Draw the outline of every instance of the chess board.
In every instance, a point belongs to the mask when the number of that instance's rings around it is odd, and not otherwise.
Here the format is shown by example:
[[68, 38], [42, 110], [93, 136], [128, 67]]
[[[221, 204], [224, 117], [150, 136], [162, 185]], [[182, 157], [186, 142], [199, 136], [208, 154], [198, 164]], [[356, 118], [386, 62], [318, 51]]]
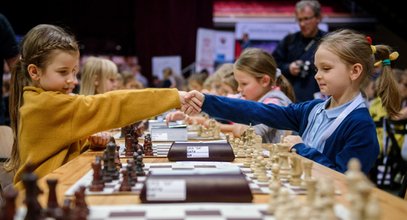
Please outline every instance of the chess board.
[[[218, 171], [227, 170], [240, 169], [246, 176], [249, 186], [253, 194], [269, 194], [270, 192], [268, 182], [264, 183], [259, 182], [254, 176], [252, 171], [248, 168], [244, 167], [242, 163], [216, 162], [196, 162], [192, 161], [190, 162], [160, 163], [146, 163], [144, 169], [147, 174], [152, 171], [165, 172], [167, 173], [175, 171], [209, 171], [220, 170]], [[87, 187], [86, 192], [87, 195], [98, 195], [121, 194], [140, 194], [141, 190], [146, 179], [146, 177], [138, 177], [138, 182], [132, 188], [131, 192], [120, 192], [119, 189], [122, 180], [121, 176], [120, 178], [109, 183], [105, 183], [105, 187], [103, 191], [97, 192], [88, 191], [93, 178], [93, 170], [92, 169], [74, 184], [65, 192], [65, 196], [73, 196], [75, 191], [82, 185]], [[288, 189], [291, 194], [306, 194], [306, 189], [300, 187], [292, 186], [286, 181], [282, 181], [282, 185]], [[268, 171], [269, 176], [272, 174]], [[124, 168], [127, 164], [123, 164]]]
[[203, 137], [199, 136], [197, 131], [188, 131], [188, 140], [193, 140], [197, 141], [202, 140], [202, 141], [213, 140], [225, 140], [226, 138], [226, 136], [222, 133], [220, 133], [220, 137], [217, 139], [213, 137]]
[[[142, 205], [106, 206], [89, 206], [90, 213], [87, 219], [90, 220], [100, 220], [104, 219], [117, 220], [133, 219], [142, 220], [166, 220], [170, 219], [183, 220], [196, 220], [201, 219], [224, 220], [275, 220], [274, 216], [267, 214], [267, 204], [228, 203], [210, 203], [188, 204], [185, 203], [181, 204], [154, 204]], [[337, 203], [334, 207], [334, 211], [339, 220], [349, 220], [349, 211], [343, 206]], [[19, 210], [15, 219], [20, 220], [24, 219], [25, 213], [25, 208], [19, 209]]]

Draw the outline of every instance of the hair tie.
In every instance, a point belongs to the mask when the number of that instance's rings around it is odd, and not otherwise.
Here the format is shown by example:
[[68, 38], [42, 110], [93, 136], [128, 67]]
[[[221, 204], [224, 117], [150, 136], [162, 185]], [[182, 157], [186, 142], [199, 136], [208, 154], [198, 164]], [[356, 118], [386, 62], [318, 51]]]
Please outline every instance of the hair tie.
[[389, 59], [392, 61], [396, 60], [399, 56], [399, 53], [396, 51], [392, 52], [389, 56]]
[[390, 66], [391, 62], [392, 61], [396, 60], [399, 56], [399, 53], [396, 51], [395, 51], [390, 54], [388, 59], [380, 60], [375, 63], [374, 66], [377, 67], [381, 64], [383, 64], [383, 66]]
[[375, 54], [377, 50], [376, 47], [377, 46], [371, 45], [370, 46], [373, 54]]
[[366, 36], [366, 40], [368, 41], [369, 45], [372, 45], [372, 38], [370, 36]]
[[276, 68], [276, 79], [282, 75], [282, 73], [280, 69], [278, 68]]
[[386, 59], [382, 60], [383, 67], [384, 66], [390, 66], [391, 62], [391, 60], [389, 59]]

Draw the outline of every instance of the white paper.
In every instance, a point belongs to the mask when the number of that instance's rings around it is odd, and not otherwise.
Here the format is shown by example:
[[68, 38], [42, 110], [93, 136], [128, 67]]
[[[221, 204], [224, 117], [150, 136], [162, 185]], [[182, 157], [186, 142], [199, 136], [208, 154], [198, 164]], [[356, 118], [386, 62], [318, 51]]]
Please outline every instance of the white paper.
[[164, 201], [162, 200], [171, 201], [185, 201], [186, 199], [186, 180], [168, 179], [153, 180], [149, 179], [146, 183], [147, 191], [146, 190], [147, 196], [147, 200], [150, 201]]
[[187, 146], [187, 158], [209, 158], [209, 146]]

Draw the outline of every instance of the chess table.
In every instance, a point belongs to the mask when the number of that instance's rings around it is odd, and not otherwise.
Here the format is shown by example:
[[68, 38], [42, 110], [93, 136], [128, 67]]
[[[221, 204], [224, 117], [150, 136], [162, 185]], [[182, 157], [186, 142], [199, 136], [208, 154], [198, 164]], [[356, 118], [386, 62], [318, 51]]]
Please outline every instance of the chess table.
[[[59, 182], [56, 191], [59, 204], [63, 203], [65, 192], [76, 182], [91, 170], [91, 164], [97, 155], [101, 156], [102, 152], [98, 152], [88, 151], [49, 174], [39, 180], [39, 187], [44, 190], [44, 194], [38, 197], [42, 206], [45, 207], [47, 203], [48, 191], [46, 181], [46, 179], [53, 178], [57, 178]], [[407, 219], [407, 202], [399, 198], [377, 188], [373, 190], [374, 195], [379, 199], [382, 215], [382, 219], [403, 220]], [[345, 197], [347, 192], [345, 175], [318, 164], [314, 163], [312, 170], [314, 177], [321, 177], [328, 178], [340, 193], [336, 195], [336, 202], [346, 207], [348, 204]], [[103, 196], [99, 195], [95, 196], [89, 195], [86, 198], [88, 205], [127, 205], [140, 203], [139, 197], [131, 194], [125, 194], [121, 195], [109, 195]], [[269, 195], [265, 194], [254, 194], [253, 204], [267, 204], [269, 201]], [[144, 158], [144, 163], [168, 163], [167, 158], [160, 158]], [[21, 207], [23, 199], [24, 192], [20, 192], [17, 201], [17, 205]], [[237, 163], [243, 163], [244, 159], [240, 158], [236, 158], [234, 162]], [[299, 195], [299, 199], [304, 200], [306, 199], [305, 195]]]

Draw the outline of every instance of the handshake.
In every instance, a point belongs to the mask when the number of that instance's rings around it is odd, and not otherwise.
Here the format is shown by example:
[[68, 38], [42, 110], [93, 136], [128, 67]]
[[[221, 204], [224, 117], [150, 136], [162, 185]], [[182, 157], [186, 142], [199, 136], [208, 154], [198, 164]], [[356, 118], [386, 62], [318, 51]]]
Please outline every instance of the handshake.
[[183, 91], [179, 91], [179, 95], [181, 103], [181, 108], [180, 110], [184, 113], [188, 115], [194, 115], [200, 113], [202, 109], [201, 108], [203, 104], [205, 96], [201, 93], [195, 90], [188, 92]]

